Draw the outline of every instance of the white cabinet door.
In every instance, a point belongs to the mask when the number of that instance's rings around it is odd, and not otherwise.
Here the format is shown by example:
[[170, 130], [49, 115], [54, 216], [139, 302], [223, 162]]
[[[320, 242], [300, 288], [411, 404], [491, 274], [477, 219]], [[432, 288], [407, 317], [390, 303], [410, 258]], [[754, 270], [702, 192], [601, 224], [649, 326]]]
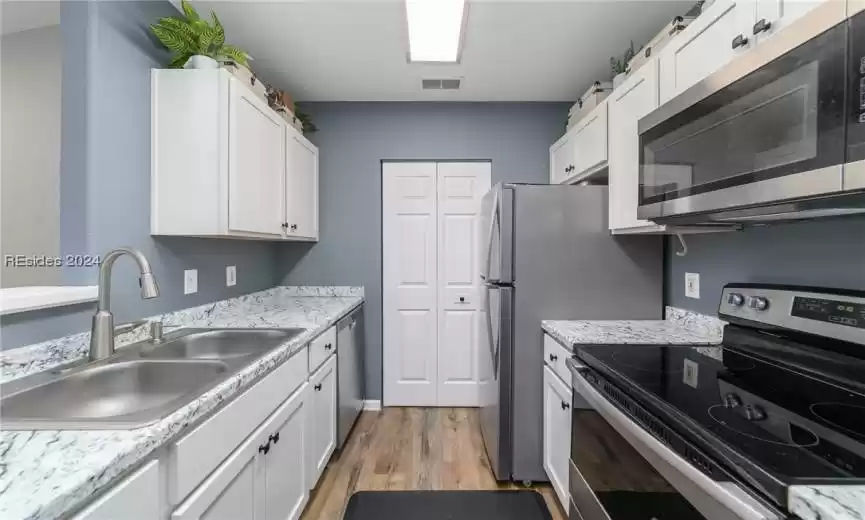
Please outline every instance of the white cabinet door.
[[453, 407], [479, 407], [479, 371], [477, 365], [479, 341], [481, 298], [480, 261], [481, 237], [478, 214], [482, 198], [491, 187], [491, 162], [448, 163], [437, 164], [438, 248], [437, 254], [438, 302], [438, 360], [437, 375], [438, 393], [435, 405]]
[[[229, 130], [228, 173], [229, 181], [228, 204], [228, 228], [232, 231], [270, 235], [282, 235], [284, 192], [283, 187], [285, 167], [285, 122], [259, 98], [251, 91], [241, 85], [237, 79], [232, 78], [229, 83]], [[189, 203], [194, 206], [194, 193], [188, 193]]]
[[574, 127], [573, 142], [574, 168], [567, 177], [572, 177], [598, 168], [607, 162], [608, 152], [608, 115], [607, 102], [602, 102]]
[[757, 38], [757, 44], [767, 40], [822, 3], [831, 1], [840, 3], [840, 0], [756, 0], [756, 20], [752, 32]]
[[265, 468], [263, 474], [264, 520], [295, 520], [299, 518], [309, 498], [309, 488], [306, 476], [310, 471], [306, 463], [307, 452], [311, 443], [306, 432], [306, 423], [309, 418], [311, 405], [309, 397], [308, 386], [304, 386], [293, 394], [274, 414], [267, 424], [264, 430], [268, 447], [267, 453], [261, 456]]
[[267, 440], [262, 431], [258, 430], [249, 437], [215, 470], [175, 509], [171, 516], [171, 520], [234, 520], [240, 518], [259, 520], [263, 519], [263, 508], [260, 482], [263, 477], [263, 460], [259, 457]]
[[[309, 471], [308, 488], [312, 489], [324, 470], [336, 446], [336, 429], [337, 395], [336, 390], [337, 372], [336, 356], [331, 356], [320, 369], [310, 377], [310, 397], [309, 420], [307, 426], [307, 434], [310, 438], [308, 453], [308, 463]], [[269, 516], [267, 520], [276, 520]]]
[[[717, 70], [727, 63], [734, 57], [750, 49], [753, 45], [752, 29], [755, 19], [755, 0], [717, 0], [690, 25], [664, 48], [659, 56], [660, 66], [660, 104], [664, 103]], [[733, 40], [740, 35], [745, 42], [733, 49]]]
[[75, 516], [73, 520], [115, 520], [119, 518], [126, 518], [130, 520], [151, 520], [161, 517], [159, 462], [155, 460], [146, 464], [126, 478]]
[[609, 145], [609, 228], [613, 231], [632, 230], [638, 228], [653, 230], [659, 228], [650, 222], [637, 219], [639, 175], [639, 144], [638, 121], [658, 106], [658, 61], [650, 60], [634, 73], [612, 93], [608, 101], [610, 134]]
[[571, 411], [571, 389], [555, 375], [549, 366], [544, 365], [543, 434], [543, 466], [561, 504], [563, 508], [568, 508], [569, 502], [569, 474]]
[[430, 406], [436, 403], [437, 375], [437, 289], [436, 266], [437, 220], [436, 162], [422, 163], [383, 163], [383, 228], [382, 232], [383, 268], [383, 404], [387, 406]]
[[572, 174], [575, 167], [574, 163], [573, 132], [569, 131], [550, 148], [550, 184], [558, 184], [564, 182], [566, 178]]
[[302, 136], [294, 128], [287, 128], [287, 161], [286, 184], [286, 233], [287, 237], [318, 238], [318, 149]]

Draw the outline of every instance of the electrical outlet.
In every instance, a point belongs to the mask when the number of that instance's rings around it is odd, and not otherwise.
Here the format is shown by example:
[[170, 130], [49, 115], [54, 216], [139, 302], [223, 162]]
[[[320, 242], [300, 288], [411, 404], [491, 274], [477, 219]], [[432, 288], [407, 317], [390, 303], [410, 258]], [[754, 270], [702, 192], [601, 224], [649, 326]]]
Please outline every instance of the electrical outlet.
[[685, 273], [685, 296], [690, 298], [699, 299], [700, 297], [700, 282], [698, 273]]
[[232, 265], [226, 267], [226, 286], [228, 287], [235, 286], [237, 282], [236, 275], [236, 266]]
[[197, 270], [194, 269], [190, 270], [184, 270], [184, 294], [192, 294], [197, 292], [198, 288], [198, 281]]

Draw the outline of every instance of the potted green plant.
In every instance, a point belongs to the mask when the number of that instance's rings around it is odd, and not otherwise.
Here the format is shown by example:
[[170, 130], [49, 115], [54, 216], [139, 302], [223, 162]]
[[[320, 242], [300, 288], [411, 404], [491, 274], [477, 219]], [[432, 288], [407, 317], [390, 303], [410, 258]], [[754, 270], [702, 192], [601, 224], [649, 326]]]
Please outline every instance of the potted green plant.
[[613, 88], [617, 88], [627, 77], [628, 72], [628, 63], [636, 54], [633, 41], [631, 41], [629, 46], [625, 51], [622, 58], [611, 57], [610, 60], [613, 77]]
[[183, 16], [162, 17], [156, 24], [151, 25], [151, 30], [164, 46], [175, 54], [169, 66], [171, 68], [214, 69], [219, 67], [220, 62], [232, 62], [248, 67], [248, 62], [251, 58], [248, 53], [234, 46], [225, 43], [225, 31], [215, 12], [211, 11], [211, 21], [201, 18], [193, 6], [186, 0], [182, 0]]

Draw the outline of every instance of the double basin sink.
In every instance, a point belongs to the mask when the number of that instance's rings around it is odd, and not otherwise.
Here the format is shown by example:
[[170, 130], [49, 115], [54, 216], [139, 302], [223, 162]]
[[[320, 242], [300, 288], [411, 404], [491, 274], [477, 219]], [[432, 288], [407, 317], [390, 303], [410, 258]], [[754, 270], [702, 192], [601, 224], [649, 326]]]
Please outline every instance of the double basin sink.
[[59, 429], [133, 429], [152, 423], [188, 404], [258, 359], [306, 331], [306, 329], [288, 328], [284, 329], [184, 329], [168, 334], [160, 344], [148, 340], [120, 349], [114, 356], [94, 362], [29, 376], [0, 386], [3, 430]]

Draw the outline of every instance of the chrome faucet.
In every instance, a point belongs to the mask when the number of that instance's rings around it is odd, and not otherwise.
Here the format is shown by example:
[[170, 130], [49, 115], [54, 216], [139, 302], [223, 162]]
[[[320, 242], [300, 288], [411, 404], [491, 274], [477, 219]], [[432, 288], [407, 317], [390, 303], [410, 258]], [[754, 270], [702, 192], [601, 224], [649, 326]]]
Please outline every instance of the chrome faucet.
[[141, 298], [146, 299], [156, 298], [159, 294], [158, 287], [148, 261], [140, 251], [130, 248], [120, 248], [109, 251], [100, 262], [97, 310], [93, 317], [91, 333], [89, 357], [91, 361], [105, 358], [112, 355], [115, 349], [115, 335], [113, 315], [110, 310], [110, 291], [112, 267], [117, 259], [125, 254], [130, 255], [137, 263], [140, 273], [139, 282], [141, 289]]

